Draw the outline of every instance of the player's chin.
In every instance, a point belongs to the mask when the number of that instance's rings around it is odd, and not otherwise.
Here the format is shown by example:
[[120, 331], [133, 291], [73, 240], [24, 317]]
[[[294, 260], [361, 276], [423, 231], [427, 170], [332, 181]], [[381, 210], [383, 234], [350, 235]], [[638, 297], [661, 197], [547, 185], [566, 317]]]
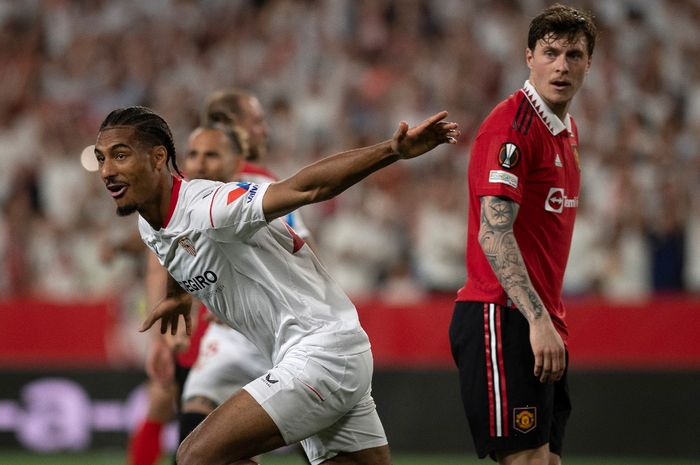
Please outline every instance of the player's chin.
[[128, 216], [136, 212], [137, 210], [137, 205], [133, 203], [127, 203], [120, 205], [118, 203], [117, 207], [116, 212], [118, 216]]

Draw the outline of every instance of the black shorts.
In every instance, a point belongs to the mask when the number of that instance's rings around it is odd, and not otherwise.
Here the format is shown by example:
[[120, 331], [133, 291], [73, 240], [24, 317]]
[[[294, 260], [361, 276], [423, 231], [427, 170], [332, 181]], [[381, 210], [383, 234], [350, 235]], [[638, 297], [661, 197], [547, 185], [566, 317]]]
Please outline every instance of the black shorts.
[[542, 384], [534, 374], [534, 358], [529, 339], [529, 324], [518, 310], [481, 302], [456, 302], [449, 332], [453, 358], [458, 366], [462, 400], [478, 456], [482, 458], [488, 455], [495, 459], [495, 451], [516, 451], [536, 448], [548, 443], [551, 452], [561, 456], [563, 439], [566, 425], [571, 409], [567, 383], [567, 369], [560, 381], [550, 384]]

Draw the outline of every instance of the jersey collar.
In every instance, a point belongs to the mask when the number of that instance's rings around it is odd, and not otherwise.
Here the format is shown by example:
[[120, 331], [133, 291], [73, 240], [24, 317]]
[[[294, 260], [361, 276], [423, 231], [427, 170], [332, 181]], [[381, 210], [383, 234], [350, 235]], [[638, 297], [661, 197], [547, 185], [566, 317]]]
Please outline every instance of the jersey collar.
[[179, 193], [182, 182], [180, 178], [173, 176], [173, 183], [171, 191], [170, 201], [168, 213], [163, 224], [162, 229], [165, 229], [168, 225], [171, 219], [178, 201]]
[[568, 112], [565, 116], [565, 123], [560, 120], [558, 116], [553, 113], [544, 101], [539, 95], [532, 84], [527, 80], [522, 89], [523, 92], [534, 109], [540, 118], [551, 133], [556, 136], [566, 129], [571, 133], [572, 129], [571, 117]]

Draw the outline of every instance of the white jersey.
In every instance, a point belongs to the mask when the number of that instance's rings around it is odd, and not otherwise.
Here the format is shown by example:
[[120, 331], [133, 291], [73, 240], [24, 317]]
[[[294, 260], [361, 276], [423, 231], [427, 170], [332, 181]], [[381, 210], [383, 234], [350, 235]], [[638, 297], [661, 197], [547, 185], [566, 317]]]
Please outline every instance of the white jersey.
[[163, 228], [156, 231], [143, 218], [139, 217], [139, 228], [142, 239], [172, 276], [185, 290], [199, 299], [210, 311], [251, 340], [273, 364], [278, 362], [290, 348], [299, 345], [314, 346], [346, 354], [360, 353], [370, 348], [368, 337], [360, 325], [355, 307], [336, 282], [331, 278], [310, 249], [289, 225], [279, 219], [267, 223], [262, 208], [262, 201], [269, 184], [225, 183], [204, 180], [182, 181], [174, 177], [169, 216]]

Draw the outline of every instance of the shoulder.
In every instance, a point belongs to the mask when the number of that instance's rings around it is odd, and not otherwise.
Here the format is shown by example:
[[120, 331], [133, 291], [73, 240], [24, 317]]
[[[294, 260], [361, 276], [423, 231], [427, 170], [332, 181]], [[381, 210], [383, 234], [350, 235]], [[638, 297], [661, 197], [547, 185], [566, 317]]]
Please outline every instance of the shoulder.
[[533, 122], [537, 118], [536, 113], [523, 91], [519, 90], [497, 105], [484, 120], [479, 130], [479, 133], [496, 132], [509, 132], [518, 133], [522, 136], [527, 135]]
[[182, 181], [181, 198], [184, 199], [187, 204], [195, 203], [200, 200], [205, 200], [211, 197], [217, 189], [224, 185], [224, 184], [220, 182], [201, 179], [197, 179], [189, 181]]
[[533, 132], [531, 128], [536, 124], [537, 115], [523, 92], [520, 90], [498, 104], [484, 120], [479, 128], [475, 140], [477, 151], [482, 147], [492, 151], [492, 146], [512, 143], [521, 146], [529, 145], [529, 140]]

